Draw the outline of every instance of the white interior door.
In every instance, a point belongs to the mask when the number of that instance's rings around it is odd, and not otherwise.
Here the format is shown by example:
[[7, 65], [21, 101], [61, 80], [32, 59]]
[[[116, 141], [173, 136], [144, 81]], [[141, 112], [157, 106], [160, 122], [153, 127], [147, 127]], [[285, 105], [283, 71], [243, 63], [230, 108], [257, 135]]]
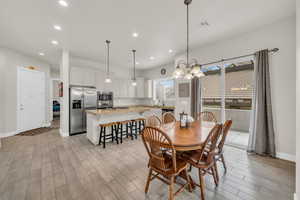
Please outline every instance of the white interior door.
[[45, 90], [45, 73], [43, 72], [25, 69], [26, 68], [18, 68], [18, 109], [17, 114], [18, 112], [18, 131], [21, 132], [33, 129], [42, 127], [45, 122], [45, 116], [46, 108], [45, 104], [46, 100], [45, 95], [46, 95]]

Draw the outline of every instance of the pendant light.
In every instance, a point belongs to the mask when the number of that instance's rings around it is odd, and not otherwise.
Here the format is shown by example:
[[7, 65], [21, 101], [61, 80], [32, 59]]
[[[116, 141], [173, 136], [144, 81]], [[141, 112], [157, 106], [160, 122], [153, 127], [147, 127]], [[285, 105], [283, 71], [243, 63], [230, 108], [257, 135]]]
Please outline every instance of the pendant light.
[[106, 66], [106, 74], [105, 83], [111, 83], [112, 81], [110, 77], [109, 64], [109, 49], [110, 51], [109, 46], [110, 48], [109, 44], [110, 46], [110, 41], [108, 40], [106, 40], [107, 50]]
[[185, 0], [184, 3], [186, 5], [187, 9], [187, 37], [186, 56], [186, 60], [179, 60], [177, 63], [175, 71], [174, 70], [173, 75], [176, 79], [178, 78], [193, 79], [191, 78], [197, 77], [199, 78], [205, 76], [203, 72], [201, 70], [201, 65], [199, 65], [196, 59], [192, 59], [191, 63], [189, 60], [189, 5], [191, 4], [192, 0]]
[[136, 50], [132, 50], [133, 54], [133, 75], [132, 82], [132, 86], [136, 86], [137, 85], [136, 78], [136, 73], [135, 64], [136, 66], [135, 56]]

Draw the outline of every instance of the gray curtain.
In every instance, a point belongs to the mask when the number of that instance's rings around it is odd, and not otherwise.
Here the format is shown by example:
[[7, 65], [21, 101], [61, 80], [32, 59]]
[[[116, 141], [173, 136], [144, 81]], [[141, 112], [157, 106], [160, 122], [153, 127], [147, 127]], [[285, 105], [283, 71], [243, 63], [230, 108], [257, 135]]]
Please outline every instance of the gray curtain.
[[201, 111], [201, 94], [200, 79], [196, 77], [194, 77], [191, 81], [191, 115], [195, 120], [197, 117], [198, 113], [202, 112]]
[[256, 153], [262, 155], [266, 155], [270, 156], [275, 157], [275, 145], [274, 132], [272, 112], [271, 93], [270, 81], [269, 64], [269, 54], [267, 49], [255, 53], [254, 81], [255, 85], [255, 89], [252, 106], [253, 110], [251, 119], [250, 132], [250, 137], [248, 147], [248, 152]]

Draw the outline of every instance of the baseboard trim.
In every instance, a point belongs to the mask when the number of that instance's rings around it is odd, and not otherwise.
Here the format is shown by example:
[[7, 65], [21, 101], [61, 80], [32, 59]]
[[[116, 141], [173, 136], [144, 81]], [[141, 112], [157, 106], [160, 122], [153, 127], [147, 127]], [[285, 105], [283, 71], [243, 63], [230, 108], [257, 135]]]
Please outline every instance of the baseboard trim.
[[44, 124], [43, 122], [43, 127], [50, 127], [51, 126], [51, 122], [45, 122]]
[[297, 197], [296, 193], [294, 193], [294, 200], [298, 200]]
[[67, 132], [63, 132], [62, 129], [59, 129], [59, 132], [62, 137], [68, 137], [69, 135], [69, 133]]
[[289, 154], [285, 153], [277, 152], [276, 155], [276, 157], [280, 159], [289, 161], [294, 162], [296, 161], [296, 156], [294, 155]]
[[4, 138], [12, 136], [17, 135], [17, 132], [15, 131], [12, 132], [0, 133], [0, 138]]
[[[17, 135], [18, 134], [22, 131], [19, 130], [17, 130], [15, 131], [3, 133], [0, 133], [0, 138], [3, 138]], [[41, 127], [50, 127], [51, 126], [51, 122], [45, 122], [47, 123], [43, 123]]]

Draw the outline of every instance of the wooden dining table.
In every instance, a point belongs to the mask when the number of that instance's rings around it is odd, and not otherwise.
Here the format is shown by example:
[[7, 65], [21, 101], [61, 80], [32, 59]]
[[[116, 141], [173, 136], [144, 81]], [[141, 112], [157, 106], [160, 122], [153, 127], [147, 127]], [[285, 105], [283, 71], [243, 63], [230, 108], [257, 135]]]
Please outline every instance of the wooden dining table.
[[[212, 129], [215, 124], [214, 123], [210, 123], [204, 122], [200, 120], [196, 120], [192, 122], [191, 122], [187, 128], [182, 128], [180, 127], [180, 123], [181, 122], [177, 121], [174, 123], [165, 124], [160, 127], [161, 130], [168, 135], [171, 140], [176, 151], [181, 152], [201, 149], [203, 146], [206, 139], [209, 134], [210, 130]], [[192, 175], [189, 175], [189, 179], [193, 190], [194, 190], [196, 186], [195, 182], [191, 176]], [[180, 173], [180, 175], [178, 175], [187, 181], [188, 181], [188, 179], [184, 173]]]
[[162, 125], [161, 129], [168, 135], [172, 142], [176, 151], [188, 151], [201, 149], [213, 125], [211, 124], [206, 123], [200, 120], [196, 120], [193, 122], [191, 122], [187, 128], [182, 128], [180, 127], [180, 123], [181, 122], [177, 121], [174, 123], [166, 124]]

